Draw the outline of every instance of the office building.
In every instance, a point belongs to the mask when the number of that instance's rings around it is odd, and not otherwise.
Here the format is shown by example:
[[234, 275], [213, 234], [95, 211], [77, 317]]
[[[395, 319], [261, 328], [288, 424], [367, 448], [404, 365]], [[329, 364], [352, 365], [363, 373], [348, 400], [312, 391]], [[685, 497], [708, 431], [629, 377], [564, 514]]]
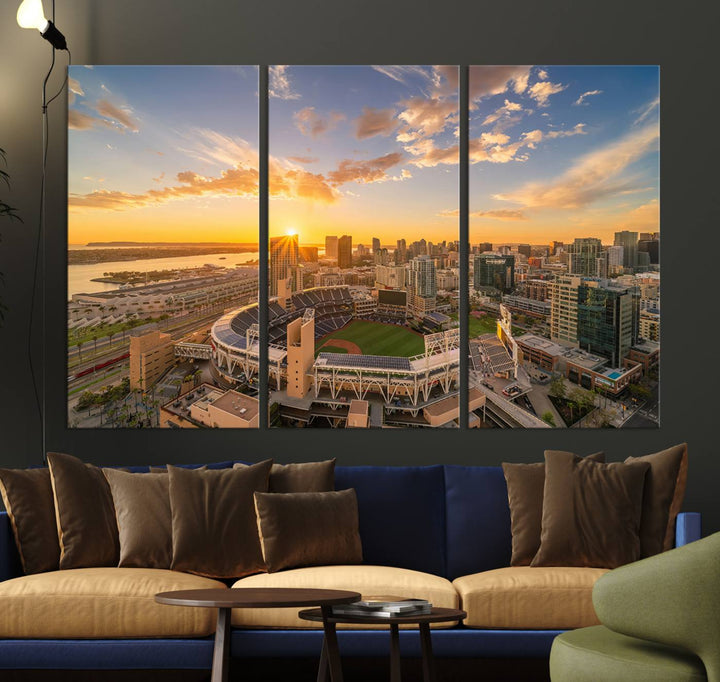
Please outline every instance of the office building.
[[395, 264], [400, 265], [406, 263], [407, 259], [407, 247], [405, 239], [398, 239], [394, 256]]
[[602, 255], [602, 244], [600, 239], [590, 237], [588, 238], [576, 238], [573, 243], [568, 246], [568, 270], [570, 274], [589, 276], [597, 276], [597, 259]]
[[[280, 237], [274, 237], [270, 239], [270, 295], [275, 297], [278, 293], [278, 281], [287, 279], [297, 275], [297, 269], [299, 252], [297, 235], [288, 235]], [[295, 285], [291, 288], [295, 291]], [[297, 285], [297, 281], [292, 284]]]
[[659, 264], [659, 240], [655, 239], [649, 240], [640, 240], [638, 243], [638, 253], [648, 253], [649, 257], [649, 264], [653, 264], [655, 265]]
[[352, 236], [348, 235], [343, 235], [338, 239], [337, 252], [338, 267], [343, 268], [348, 268], [352, 267]]
[[511, 255], [507, 255], [503, 256], [491, 254], [479, 254], [474, 257], [474, 287], [477, 291], [483, 287], [493, 287], [504, 292], [510, 292], [514, 287], [514, 280], [515, 258]]
[[577, 335], [578, 319], [578, 289], [582, 281], [581, 276], [569, 275], [558, 275], [550, 284], [549, 288], [551, 304], [551, 340], [576, 346], [578, 341]]
[[519, 254], [523, 255], [527, 258], [531, 257], [532, 251], [531, 246], [528, 244], [520, 244], [517, 246], [517, 250]]
[[623, 265], [625, 268], [634, 269], [637, 265], [638, 239], [638, 232], [624, 231], [616, 232], [614, 238], [614, 245], [623, 247]]
[[422, 315], [435, 309], [437, 289], [435, 264], [432, 258], [426, 255], [413, 258], [410, 262], [410, 267], [408, 273], [409, 280], [407, 284], [410, 295], [410, 308], [417, 314]]
[[338, 236], [326, 236], [325, 241], [325, 256], [328, 258], [337, 259], [338, 255]]
[[373, 236], [372, 241], [372, 250], [373, 254], [377, 253], [381, 247], [380, 239]]

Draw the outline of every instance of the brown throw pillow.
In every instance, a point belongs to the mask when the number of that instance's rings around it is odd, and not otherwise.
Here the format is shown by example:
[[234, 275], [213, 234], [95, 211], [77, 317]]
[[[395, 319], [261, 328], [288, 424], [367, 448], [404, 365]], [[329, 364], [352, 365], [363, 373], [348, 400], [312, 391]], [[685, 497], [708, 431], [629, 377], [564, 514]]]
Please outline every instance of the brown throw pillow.
[[[529, 566], [540, 547], [545, 476], [545, 463], [519, 464], [501, 463], [507, 484], [511, 518], [512, 548], [511, 566]], [[605, 456], [603, 452], [587, 455], [587, 459], [598, 462], [605, 462]]]
[[119, 558], [119, 539], [114, 507], [109, 485], [101, 469], [69, 455], [57, 453], [48, 453], [48, 462], [51, 478], [60, 548], [60, 569], [112, 566], [117, 566]]
[[255, 505], [263, 555], [269, 573], [292, 567], [362, 563], [362, 550], [359, 532], [358, 509], [355, 490], [349, 489], [341, 491], [310, 493], [255, 493]]
[[653, 454], [639, 457], [629, 457], [624, 462], [646, 462], [651, 466], [646, 479], [643, 497], [643, 508], [640, 528], [641, 554], [643, 558], [671, 549], [674, 545], [676, 516], [681, 509], [685, 493], [687, 477], [687, 444], [683, 443]]
[[640, 541], [639, 534], [644, 480], [650, 465], [644, 462], [603, 464], [565, 452], [545, 452], [546, 472], [544, 491], [541, 545], [530, 566], [572, 566], [612, 568], [635, 561], [640, 557]]
[[169, 569], [172, 563], [172, 519], [169, 495], [169, 479], [167, 472], [157, 473], [135, 474], [117, 470], [105, 469], [104, 474], [110, 485], [114, 504], [119, 532], [120, 553], [119, 566], [128, 567]]
[[262, 556], [255, 514], [253, 494], [258, 491], [266, 493], [272, 459], [240, 469], [192, 470], [168, 466], [170, 499], [172, 515], [172, 534], [173, 554], [172, 569], [212, 578], [237, 578], [263, 571], [265, 567]]
[[60, 554], [53, 496], [49, 470], [45, 468], [23, 470], [0, 469], [0, 492], [10, 520], [25, 575], [58, 570]]
[[[327, 461], [284, 464], [273, 464], [271, 470], [268, 491], [274, 493], [322, 492], [334, 490], [334, 473], [336, 458]], [[243, 468], [248, 465], [236, 463], [233, 468]]]

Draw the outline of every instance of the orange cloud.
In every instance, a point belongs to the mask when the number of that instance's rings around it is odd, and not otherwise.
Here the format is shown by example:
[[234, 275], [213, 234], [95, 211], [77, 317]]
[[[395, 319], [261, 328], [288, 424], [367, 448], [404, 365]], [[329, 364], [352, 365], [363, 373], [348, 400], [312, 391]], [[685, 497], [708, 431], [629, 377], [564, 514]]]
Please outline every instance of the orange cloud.
[[328, 173], [328, 179], [334, 185], [340, 185], [352, 182], [366, 184], [385, 181], [390, 178], [386, 171], [404, 161], [404, 155], [398, 151], [365, 161], [358, 161], [347, 159], [340, 161], [337, 169]]
[[326, 117], [317, 113], [314, 107], [306, 107], [294, 113], [293, 117], [296, 126], [301, 133], [314, 138], [332, 129], [341, 121], [345, 119], [345, 115], [339, 112], [332, 112]]
[[459, 149], [457, 144], [442, 148], [436, 147], [433, 139], [423, 139], [406, 146], [404, 149], [414, 156], [410, 163], [417, 167], [434, 167], [441, 164], [452, 165], [459, 163]]
[[395, 111], [392, 109], [378, 109], [370, 107], [363, 107], [363, 113], [354, 121], [356, 129], [356, 139], [364, 139], [379, 135], [384, 136], [390, 135], [398, 126], [398, 122], [395, 118]]
[[98, 126], [104, 126], [109, 128], [113, 128], [112, 124], [107, 120], [81, 112], [75, 109], [68, 109], [68, 128], [74, 130], [88, 130]]
[[436, 98], [415, 97], [400, 103], [405, 108], [397, 115], [399, 119], [407, 124], [406, 128], [396, 137], [399, 142], [407, 142], [423, 137], [430, 137], [443, 131], [447, 126], [457, 122], [458, 116], [458, 100], [443, 100]]
[[304, 156], [288, 156], [288, 160], [301, 164], [309, 164], [318, 162], [320, 160], [316, 157]]
[[511, 89], [517, 94], [522, 94], [527, 89], [531, 66], [470, 66], [469, 95], [471, 101], [487, 96], [498, 95]]
[[547, 106], [548, 100], [550, 96], [558, 93], [566, 89], [568, 85], [563, 85], [559, 83], [552, 83], [549, 81], [539, 81], [531, 86], [528, 91], [529, 96], [536, 100], [539, 106]]

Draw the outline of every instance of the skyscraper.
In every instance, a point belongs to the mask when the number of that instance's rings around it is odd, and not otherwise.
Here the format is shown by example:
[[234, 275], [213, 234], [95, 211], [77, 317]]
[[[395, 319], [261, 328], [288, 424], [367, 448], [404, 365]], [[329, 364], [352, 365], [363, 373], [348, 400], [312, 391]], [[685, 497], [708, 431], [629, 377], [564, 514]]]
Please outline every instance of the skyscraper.
[[278, 280], [285, 280], [293, 275], [293, 268], [297, 273], [298, 257], [298, 235], [289, 235], [285, 236], [270, 238], [270, 295], [275, 297], [278, 293]]
[[550, 324], [551, 328], [551, 339], [576, 346], [578, 341], [577, 335], [578, 317], [578, 289], [582, 281], [581, 276], [563, 275], [557, 275], [550, 284], [551, 316]]
[[352, 236], [348, 235], [343, 235], [338, 239], [337, 246], [337, 253], [338, 267], [343, 268], [348, 268], [352, 267]]
[[493, 247], [492, 243], [489, 243], [486, 242], [478, 244], [477, 248], [479, 253], [488, 252], [493, 250]]
[[328, 258], [337, 259], [338, 253], [338, 236], [326, 236], [325, 241], [325, 256]]
[[638, 252], [641, 253], [645, 252], [649, 254], [649, 264], [659, 264], [659, 240], [655, 239], [649, 240], [640, 240], [638, 243]]
[[578, 342], [581, 348], [608, 358], [613, 367], [619, 367], [632, 346], [636, 342], [639, 312], [639, 297], [626, 287], [616, 287], [606, 283], [591, 281], [583, 281], [578, 288], [577, 321], [577, 330]]
[[372, 248], [373, 254], [377, 253], [381, 247], [380, 240], [379, 238], [373, 237], [372, 240]]
[[602, 244], [600, 239], [589, 237], [587, 238], [577, 238], [567, 248], [569, 256], [568, 269], [569, 273], [588, 276], [597, 276], [597, 260], [602, 254]]
[[407, 248], [405, 239], [398, 239], [397, 241], [395, 254], [394, 255], [395, 264], [398, 265], [404, 264], [407, 260]]
[[637, 265], [638, 239], [638, 233], [625, 230], [625, 231], [616, 232], [614, 238], [614, 245], [619, 246], [623, 246], [624, 251], [623, 260], [623, 266], [626, 268], [635, 268]]
[[474, 257], [474, 288], [479, 289], [483, 287], [493, 287], [505, 292], [511, 291], [514, 287], [514, 277], [515, 257], [511, 255], [506, 255], [502, 256], [491, 254], [479, 254]]
[[558, 252], [564, 250], [564, 243], [560, 241], [551, 241], [549, 245], [549, 255], [552, 256], [557, 255]]
[[421, 315], [435, 309], [437, 288], [436, 283], [436, 267], [433, 259], [425, 254], [414, 258], [410, 262], [408, 288], [410, 295], [410, 305], [415, 313]]
[[527, 257], [528, 258], [530, 257], [532, 253], [532, 249], [530, 245], [528, 244], [518, 244], [517, 249], [518, 253]]

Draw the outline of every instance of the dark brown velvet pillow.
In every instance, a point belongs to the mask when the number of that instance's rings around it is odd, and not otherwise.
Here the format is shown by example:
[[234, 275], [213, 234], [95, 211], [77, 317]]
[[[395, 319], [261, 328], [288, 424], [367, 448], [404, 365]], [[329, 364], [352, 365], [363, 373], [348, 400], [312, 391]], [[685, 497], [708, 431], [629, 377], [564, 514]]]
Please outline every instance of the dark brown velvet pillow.
[[565, 452], [547, 451], [545, 455], [546, 471], [544, 490], [541, 545], [530, 566], [571, 566], [613, 568], [635, 561], [640, 557], [640, 542], [639, 533], [645, 477], [650, 465], [644, 462], [603, 464]]
[[60, 553], [52, 488], [49, 471], [46, 467], [26, 470], [0, 469], [0, 492], [10, 520], [25, 575], [58, 570]]
[[[545, 476], [545, 463], [519, 464], [501, 463], [507, 484], [511, 518], [512, 546], [511, 566], [529, 566], [540, 547]], [[603, 452], [587, 455], [587, 459], [598, 462], [605, 462], [605, 456]]]
[[272, 459], [240, 469], [190, 470], [168, 465], [170, 499], [172, 515], [172, 536], [173, 552], [172, 569], [212, 578], [238, 578], [265, 570], [255, 515], [253, 494], [258, 491], [266, 493]]
[[117, 566], [119, 558], [119, 539], [114, 507], [109, 485], [101, 469], [69, 455], [57, 453], [47, 453], [53, 492], [60, 549], [59, 569], [66, 569], [90, 567]]
[[[271, 469], [268, 492], [275, 493], [325, 492], [334, 490], [334, 472], [336, 459], [315, 462], [280, 464], [274, 463]], [[248, 466], [241, 463], [236, 463], [233, 468], [242, 468]]]
[[295, 567], [362, 563], [362, 549], [359, 531], [358, 509], [355, 490], [349, 489], [340, 491], [309, 493], [255, 493], [255, 505], [263, 555], [269, 573]]
[[135, 474], [117, 470], [104, 469], [104, 474], [110, 485], [119, 532], [120, 554], [118, 566], [126, 567], [169, 569], [172, 563], [172, 518], [169, 494], [169, 477], [166, 472], [160, 473]]
[[640, 527], [641, 554], [643, 558], [671, 549], [674, 545], [676, 516], [681, 509], [685, 493], [687, 477], [687, 444], [683, 443], [659, 452], [639, 457], [629, 457], [624, 462], [647, 462], [650, 466], [645, 484], [642, 515]]

